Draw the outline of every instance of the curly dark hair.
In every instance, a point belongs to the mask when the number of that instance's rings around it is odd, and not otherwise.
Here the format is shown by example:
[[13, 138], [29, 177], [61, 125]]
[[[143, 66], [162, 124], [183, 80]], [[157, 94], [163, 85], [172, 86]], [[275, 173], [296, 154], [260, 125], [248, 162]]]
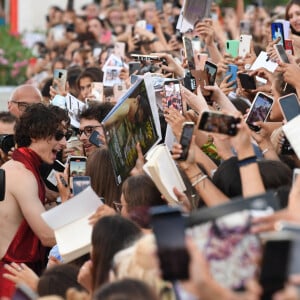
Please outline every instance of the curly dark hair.
[[41, 103], [36, 103], [38, 104], [33, 104], [28, 107], [17, 123], [15, 129], [15, 140], [18, 147], [28, 147], [32, 143], [32, 139], [46, 139], [55, 135], [56, 132], [61, 123], [61, 115], [57, 114], [56, 110], [46, 106]]
[[80, 114], [79, 117], [80, 121], [81, 119], [94, 120], [98, 120], [99, 123], [101, 123], [105, 117], [110, 111], [113, 107], [114, 106], [112, 103], [108, 102], [103, 102], [101, 103], [95, 103], [89, 104], [89, 106], [84, 108]]

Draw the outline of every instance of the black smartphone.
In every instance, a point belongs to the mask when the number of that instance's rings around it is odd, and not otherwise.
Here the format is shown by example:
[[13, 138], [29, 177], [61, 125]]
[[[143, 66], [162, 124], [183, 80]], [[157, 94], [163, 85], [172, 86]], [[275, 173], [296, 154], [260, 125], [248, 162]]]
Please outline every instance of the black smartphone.
[[286, 137], [285, 135], [283, 138], [283, 140], [281, 145], [281, 149], [280, 154], [285, 155], [294, 155], [295, 153], [295, 152], [290, 143]]
[[137, 75], [141, 68], [141, 63], [138, 61], [132, 61], [128, 63], [129, 67], [129, 75], [131, 75], [135, 72], [138, 71], [137, 73]]
[[189, 262], [190, 258], [186, 248], [185, 239], [185, 220], [178, 208], [173, 207], [167, 206], [158, 206], [150, 208], [151, 223], [156, 240], [158, 251], [158, 255], [163, 279], [171, 281], [178, 280], [184, 280], [189, 278]]
[[5, 197], [6, 182], [5, 177], [5, 171], [4, 169], [0, 169], [0, 201], [3, 201]]
[[182, 151], [183, 151], [179, 159], [180, 160], [186, 160], [188, 155], [189, 150], [191, 141], [193, 135], [194, 127], [194, 123], [192, 122], [184, 122], [183, 124], [182, 131], [180, 139], [180, 143], [182, 147]]
[[73, 177], [73, 194], [74, 196], [78, 194], [91, 185], [91, 180], [90, 176], [77, 176]]
[[300, 114], [300, 109], [299, 100], [296, 94], [294, 93], [292, 93], [281, 97], [278, 99], [281, 110], [283, 115], [287, 122], [288, 121], [289, 121], [296, 117]]
[[246, 123], [247, 123], [251, 130], [258, 131], [260, 130], [260, 127], [254, 125], [253, 123], [260, 121], [265, 121], [268, 117], [272, 107], [273, 103], [273, 98], [261, 92], [260, 92], [258, 93], [257, 93], [254, 100], [251, 105], [250, 110], [246, 119]]
[[236, 118], [232, 116], [223, 114], [218, 112], [211, 111], [207, 111], [202, 113], [202, 115], [200, 120], [198, 129], [210, 132], [219, 133], [228, 135], [232, 136], [236, 135], [238, 130], [237, 128], [237, 124], [241, 122], [240, 118]]
[[164, 93], [167, 103], [167, 107], [173, 107], [177, 109], [181, 114], [183, 110], [182, 96], [181, 98], [180, 84], [178, 80], [169, 80], [164, 82]]
[[195, 70], [195, 64], [193, 48], [192, 44], [192, 40], [185, 36], [181, 39], [183, 39], [183, 47], [184, 45], [185, 56], [187, 60], [188, 64], [188, 69], [191, 70]]
[[86, 171], [86, 164], [87, 158], [84, 156], [71, 156], [69, 159], [69, 178], [70, 188], [73, 189], [73, 177], [78, 176], [84, 176]]
[[272, 23], [271, 24], [271, 28], [272, 40], [276, 40], [279, 36], [280, 37], [280, 41], [277, 43], [284, 46], [285, 42], [284, 41], [284, 31], [283, 24], [278, 22], [274, 22]]
[[89, 142], [97, 147], [100, 147], [102, 144], [103, 146], [103, 144], [99, 137], [100, 135], [100, 133], [96, 130], [94, 130], [91, 134], [89, 138]]
[[248, 90], [252, 90], [256, 89], [256, 84], [255, 77], [250, 75], [246, 73], [239, 73], [238, 75], [242, 88]]
[[215, 83], [217, 72], [217, 65], [207, 60], [206, 61], [204, 67], [204, 69], [206, 72], [207, 73], [208, 85], [212, 85], [212, 87]]
[[287, 277], [289, 263], [289, 259], [290, 251], [292, 244], [292, 240], [288, 239], [282, 239], [280, 240], [270, 240], [265, 243], [264, 247], [261, 267], [259, 279], [259, 283], [263, 289], [263, 293], [260, 299], [263, 300], [271, 300], [274, 293], [284, 288]]
[[276, 44], [275, 43], [274, 48], [278, 56], [281, 61], [281, 62], [286, 63], [290, 63], [290, 62], [284, 47], [282, 44]]

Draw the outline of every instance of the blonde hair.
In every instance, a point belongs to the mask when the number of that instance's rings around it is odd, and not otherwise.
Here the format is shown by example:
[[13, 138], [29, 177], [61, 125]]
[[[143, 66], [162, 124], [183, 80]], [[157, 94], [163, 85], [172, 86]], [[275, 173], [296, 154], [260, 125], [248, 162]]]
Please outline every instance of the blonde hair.
[[[130, 278], [138, 279], [148, 284], [156, 293], [162, 299], [175, 299], [173, 292], [171, 291], [172, 287], [170, 283], [162, 280], [160, 277], [160, 273], [158, 260], [156, 253], [157, 248], [155, 243], [155, 239], [153, 234], [146, 234], [140, 239], [132, 246], [126, 249], [120, 251], [115, 255], [113, 260], [114, 272], [116, 279]], [[168, 291], [167, 295], [164, 293]]]

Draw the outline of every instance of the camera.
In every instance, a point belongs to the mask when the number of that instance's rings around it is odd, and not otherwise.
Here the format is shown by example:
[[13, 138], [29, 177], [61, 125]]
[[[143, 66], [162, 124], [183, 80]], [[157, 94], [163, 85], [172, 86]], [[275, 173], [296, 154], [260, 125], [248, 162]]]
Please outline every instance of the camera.
[[11, 149], [11, 148], [15, 146], [15, 144], [14, 135], [10, 134], [0, 134], [0, 148], [1, 148], [3, 152], [7, 154]]

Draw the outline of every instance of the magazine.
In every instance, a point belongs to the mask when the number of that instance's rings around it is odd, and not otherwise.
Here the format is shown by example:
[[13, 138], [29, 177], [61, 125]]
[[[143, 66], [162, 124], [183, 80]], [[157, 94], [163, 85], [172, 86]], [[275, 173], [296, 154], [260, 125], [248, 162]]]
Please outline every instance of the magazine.
[[150, 74], [146, 74], [143, 78], [139, 78], [118, 101], [116, 105], [105, 118], [102, 123], [105, 133], [106, 142], [109, 149], [111, 159], [116, 179], [117, 184], [120, 184], [123, 180], [127, 178], [130, 172], [136, 164], [137, 154], [136, 146], [139, 141], [143, 154], [145, 154], [161, 140], [161, 133], [157, 106], [156, 105], [155, 95]]
[[83, 109], [85, 105], [86, 104], [82, 102], [72, 95], [68, 93], [66, 97], [66, 105], [68, 112], [69, 118], [70, 116], [71, 125], [75, 127], [75, 128], [79, 128], [80, 123], [79, 119], [79, 115]]

